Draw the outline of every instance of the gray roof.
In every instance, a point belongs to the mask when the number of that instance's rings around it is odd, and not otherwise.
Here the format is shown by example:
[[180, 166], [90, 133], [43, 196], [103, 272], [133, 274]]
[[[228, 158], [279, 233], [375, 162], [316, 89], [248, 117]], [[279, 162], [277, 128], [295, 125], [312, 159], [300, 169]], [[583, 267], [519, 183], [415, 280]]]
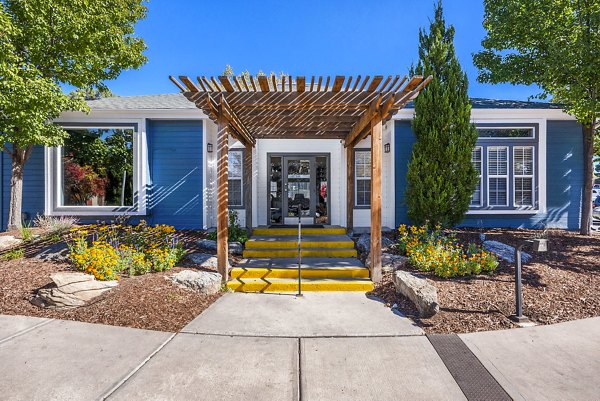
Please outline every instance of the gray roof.
[[173, 94], [142, 95], [136, 96], [117, 96], [88, 101], [87, 103], [92, 110], [150, 110], [189, 109], [196, 109], [195, 104], [186, 99], [183, 94], [179, 93]]
[[[88, 104], [92, 110], [144, 110], [151, 109], [155, 110], [184, 109], [194, 109], [197, 107], [193, 103], [189, 101], [179, 92], [174, 94], [141, 95], [137, 96], [118, 96], [89, 101]], [[511, 100], [501, 100], [477, 98], [472, 98], [473, 109], [560, 109], [562, 105], [542, 102], [534, 102]], [[414, 108], [412, 101], [405, 108]]]
[[[544, 102], [536, 102], [512, 100], [501, 100], [493, 99], [475, 98], [471, 98], [472, 106], [473, 109], [561, 109], [562, 107], [560, 104]], [[415, 108], [412, 102], [407, 104], [406, 108]]]

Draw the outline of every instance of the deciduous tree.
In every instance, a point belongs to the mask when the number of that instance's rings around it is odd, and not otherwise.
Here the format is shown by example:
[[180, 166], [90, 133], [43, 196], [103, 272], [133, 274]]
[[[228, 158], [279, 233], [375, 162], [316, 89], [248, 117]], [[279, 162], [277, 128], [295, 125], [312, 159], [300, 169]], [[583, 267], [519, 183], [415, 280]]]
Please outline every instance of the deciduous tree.
[[[12, 157], [12, 168], [8, 225], [10, 230], [21, 226], [21, 211], [23, 176], [24, 167], [32, 152], [35, 145], [56, 146], [62, 144], [67, 132], [52, 122], [61, 112], [71, 110], [88, 111], [84, 96], [92, 88], [105, 92], [104, 81], [116, 78], [123, 69], [137, 68], [145, 63], [146, 58], [143, 54], [145, 43], [133, 33], [135, 24], [146, 15], [145, 0], [0, 0], [0, 146]], [[84, 92], [72, 97], [62, 92], [61, 85], [69, 85], [79, 88], [86, 88]]]
[[583, 127], [584, 154], [585, 168], [585, 178], [580, 234], [589, 235], [591, 220], [593, 173], [594, 137], [600, 117], [600, 15], [600, 0], [484, 0], [485, 11], [484, 26], [488, 32], [482, 43], [484, 50], [474, 55], [474, 63], [480, 70], [479, 81], [494, 83], [506, 82], [514, 84], [537, 84], [542, 92], [536, 97], [543, 98], [551, 97], [552, 101], [561, 104], [566, 112], [576, 117]]

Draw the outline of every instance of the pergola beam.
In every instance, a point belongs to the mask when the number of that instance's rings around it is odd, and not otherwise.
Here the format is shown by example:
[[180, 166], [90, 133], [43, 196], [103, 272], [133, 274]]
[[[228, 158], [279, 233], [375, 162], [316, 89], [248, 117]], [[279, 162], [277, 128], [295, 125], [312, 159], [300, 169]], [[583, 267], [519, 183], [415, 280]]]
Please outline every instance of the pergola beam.
[[217, 151], [217, 268], [222, 277], [224, 283], [228, 281], [228, 216], [229, 212], [228, 203], [228, 175], [229, 129], [229, 124], [224, 116], [223, 109], [223, 103], [219, 103], [218, 112]]

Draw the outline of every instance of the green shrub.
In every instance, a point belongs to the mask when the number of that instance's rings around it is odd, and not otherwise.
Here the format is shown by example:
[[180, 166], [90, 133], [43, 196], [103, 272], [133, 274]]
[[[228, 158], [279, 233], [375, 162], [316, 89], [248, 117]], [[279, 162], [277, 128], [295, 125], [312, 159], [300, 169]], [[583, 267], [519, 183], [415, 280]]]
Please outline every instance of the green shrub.
[[428, 230], [425, 226], [418, 227], [401, 225], [398, 230], [399, 234], [398, 249], [409, 258], [410, 264], [420, 271], [432, 272], [436, 275], [443, 278], [484, 273], [493, 273], [499, 264], [495, 255], [482, 249], [477, 244], [469, 243], [466, 250], [456, 241], [455, 237], [444, 235], [441, 231], [439, 226], [432, 230]]
[[[243, 244], [249, 239], [246, 229], [240, 226], [238, 216], [236, 211], [230, 209], [229, 214], [228, 237], [228, 242], [239, 242]], [[217, 232], [213, 231], [208, 234], [208, 239], [215, 240], [217, 239]]]
[[24, 257], [24, 249], [20, 248], [16, 248], [18, 249], [13, 249], [6, 252], [2, 255], [0, 255], [0, 259], [4, 260], [5, 261], [9, 261], [22, 258]]
[[32, 238], [33, 235], [31, 225], [30, 223], [23, 223], [20, 229], [19, 229], [21, 237], [25, 242], [29, 242]]
[[171, 226], [163, 225], [149, 226], [143, 221], [136, 226], [120, 224], [97, 224], [73, 230], [68, 240], [71, 261], [76, 268], [94, 276], [99, 280], [111, 280], [119, 278], [120, 273], [125, 272], [131, 275], [140, 275], [150, 272], [160, 272], [174, 267], [185, 255], [185, 249], [178, 241], [175, 234], [175, 229]]

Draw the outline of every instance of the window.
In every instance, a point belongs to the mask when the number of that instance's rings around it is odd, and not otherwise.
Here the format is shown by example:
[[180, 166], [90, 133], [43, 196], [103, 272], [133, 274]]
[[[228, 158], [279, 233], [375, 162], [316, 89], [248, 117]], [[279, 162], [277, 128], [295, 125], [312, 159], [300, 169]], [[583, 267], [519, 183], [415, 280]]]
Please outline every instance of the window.
[[478, 133], [480, 138], [492, 138], [496, 139], [501, 138], [505, 139], [522, 138], [534, 138], [534, 130], [530, 127], [526, 128], [477, 128]]
[[530, 146], [525, 147], [513, 147], [513, 154], [514, 178], [514, 206], [534, 206], [534, 200], [533, 186], [534, 176], [534, 149]]
[[371, 150], [355, 150], [355, 206], [370, 206], [371, 202]]
[[488, 175], [488, 202], [489, 206], [508, 206], [508, 147], [502, 146], [504, 147], [488, 147], [488, 167], [487, 171]]
[[482, 193], [482, 170], [483, 164], [482, 151], [482, 147], [478, 147], [473, 148], [472, 155], [472, 163], [475, 169], [478, 173], [478, 181], [470, 203], [471, 206], [481, 206], [483, 202]]
[[228, 151], [228, 189], [229, 193], [228, 198], [228, 205], [231, 207], [243, 207], [243, 150], [238, 149]]
[[135, 129], [130, 127], [124, 128], [100, 127], [98, 128], [66, 128], [68, 134], [63, 147], [58, 148], [59, 161], [57, 178], [59, 183], [58, 187], [59, 195], [57, 201], [57, 207], [132, 207], [134, 203], [134, 137]]

